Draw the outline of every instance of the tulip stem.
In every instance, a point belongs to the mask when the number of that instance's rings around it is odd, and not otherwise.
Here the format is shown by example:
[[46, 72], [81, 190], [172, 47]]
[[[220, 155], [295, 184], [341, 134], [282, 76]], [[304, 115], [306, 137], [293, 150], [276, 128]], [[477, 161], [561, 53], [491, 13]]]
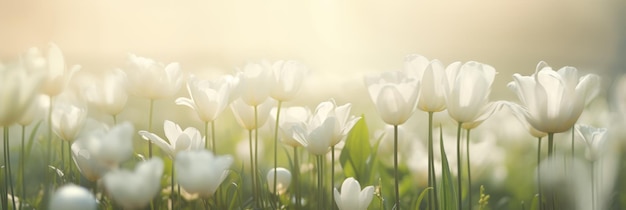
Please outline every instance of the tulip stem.
[[318, 178], [318, 196], [318, 209], [320, 210], [325, 209], [324, 195], [323, 178], [324, 174], [323, 169], [323, 156], [321, 155], [317, 155], [316, 158], [317, 158]]
[[594, 210], [597, 209], [596, 206], [596, 199], [595, 178], [595, 160], [593, 161], [591, 161], [591, 192], [592, 208], [590, 209]]
[[4, 151], [5, 156], [4, 161], [4, 165], [6, 166], [5, 171], [6, 172], [5, 179], [5, 183], [8, 182], [10, 189], [13, 209], [16, 209], [15, 200], [15, 196], [13, 186], [12, 178], [11, 173], [12, 175], [11, 168], [10, 156], [9, 139], [9, 129], [8, 125], [3, 127], [4, 131], [4, 143], [5, 143], [4, 147], [5, 153]]
[[433, 189], [429, 194], [429, 209], [431, 210], [435, 209], [439, 209], [437, 200], [437, 196], [436, 179], [434, 165], [433, 133], [432, 132], [433, 116], [434, 112], [428, 112], [428, 154], [428, 187]]
[[459, 190], [458, 188], [457, 197], [457, 207], [458, 209], [462, 209], [462, 184], [461, 180], [462, 174], [461, 150], [460, 148], [461, 144], [460, 139], [461, 134], [462, 122], [458, 122], [457, 135], [457, 183]]
[[253, 191], [253, 197], [255, 209], [260, 207], [258, 205], [258, 200], [256, 192], [256, 182], [254, 164], [254, 160], [253, 145], [252, 130], [248, 130], [250, 143], [249, 145], [250, 155], [250, 163], [251, 179]]
[[211, 135], [212, 149], [212, 153], [213, 151], [214, 155], [217, 155], [216, 149], [216, 145], [215, 130], [215, 126], [214, 121], [211, 121]]
[[394, 172], [395, 192], [395, 202], [396, 210], [400, 210], [400, 202], [399, 185], [398, 166], [398, 125], [394, 125]]
[[[153, 113], [154, 99], [150, 99], [149, 106], [149, 113], [148, 130], [150, 132], [152, 132], [152, 129]], [[152, 158], [152, 141], [148, 141], [149, 158]]]
[[574, 159], [575, 155], [575, 147], [574, 142], [575, 134], [574, 130], [576, 129], [572, 128], [571, 131], [572, 131], [571, 134], [571, 156], [572, 160]]
[[300, 171], [299, 168], [299, 160], [298, 149], [297, 147], [293, 147], [294, 164], [293, 165], [293, 177], [294, 183], [296, 204], [295, 208], [296, 210], [300, 209], [301, 203], [300, 199], [299, 178]]
[[[334, 181], [335, 169], [334, 171], [335, 161], [335, 145], [331, 146], [331, 182], [330, 191], [330, 195], [333, 195]], [[329, 196], [331, 197], [331, 201], [330, 206], [331, 204], [331, 210], [334, 210], [335, 202], [334, 196]]]
[[43, 208], [41, 209], [47, 209], [50, 195], [50, 183], [51, 179], [49, 169], [49, 165], [51, 164], [52, 156], [52, 138], [53, 134], [52, 129], [52, 122], [51, 118], [53, 109], [53, 101], [54, 97], [49, 95], [49, 107], [47, 119], [48, 127], [47, 143], [48, 143], [45, 155], [44, 166], [44, 195], [42, 200], [40, 203]]
[[[548, 155], [549, 163], [552, 164], [554, 145], [553, 139], [554, 137], [554, 133], [548, 133]], [[555, 196], [553, 188], [551, 191], [550, 189], [550, 205], [552, 205], [552, 209], [556, 208], [555, 207]]]
[[175, 188], [174, 184], [175, 180], [175, 172], [174, 161], [172, 158], [171, 167], [171, 191], [170, 195], [171, 203], [171, 209], [175, 209], [175, 197], [174, 192], [175, 194]]
[[113, 114], [112, 117], [113, 121], [113, 125], [116, 125], [117, 123], [117, 114]]
[[23, 209], [23, 205], [25, 204], [26, 193], [25, 180], [25, 157], [26, 159], [25, 152], [25, 133], [26, 125], [22, 125], [21, 128], [21, 134], [20, 163], [20, 176], [21, 178], [20, 183], [22, 190], [22, 192], [20, 202], [20, 210]]
[[[208, 126], [209, 122], [205, 122], [204, 125], [204, 135], [207, 139], [209, 135], [208, 132]], [[209, 146], [209, 141], [205, 139], [205, 147], [208, 151], [210, 149]]]
[[254, 177], [256, 180], [255, 184], [257, 185], [256, 188], [257, 192], [256, 192], [259, 196], [259, 205], [260, 203], [262, 208], [263, 206], [263, 200], [262, 202], [263, 197], [261, 194], [261, 187], [260, 180], [258, 176], [259, 169], [258, 166], [258, 141], [259, 143], [258, 134], [258, 127], [259, 129], [258, 122], [258, 106], [254, 106], [254, 123], [255, 127], [254, 146], [254, 151], [255, 149], [254, 156], [254, 168], [255, 172]]
[[280, 202], [280, 198], [278, 193], [277, 190], [277, 169], [276, 171], [277, 165], [277, 150], [278, 134], [279, 122], [281, 109], [282, 101], [279, 100], [278, 103], [277, 107], [276, 120], [274, 130], [274, 174], [273, 191], [276, 197], [278, 202]]
[[541, 154], [541, 146], [542, 138], [540, 137], [538, 137], [538, 141], [537, 158], [537, 187], [539, 200], [538, 204], [539, 206], [539, 210], [543, 210], [543, 201], [541, 185], [541, 174], [540, 170]]
[[469, 210], [473, 209], [472, 208], [472, 187], [471, 182], [472, 184], [471, 176], [470, 157], [470, 130], [472, 129], [467, 129], [466, 138], [467, 142], [466, 153], [467, 158], [466, 160], [467, 164], [468, 184], [468, 196]]
[[[68, 168], [69, 166], [68, 175], [69, 175], [68, 177], [69, 181], [67, 182], [71, 182], [71, 178], [73, 177], [73, 172], [72, 155], [71, 146], [71, 142], [67, 142], [68, 154]], [[78, 182], [75, 184], [79, 184]]]

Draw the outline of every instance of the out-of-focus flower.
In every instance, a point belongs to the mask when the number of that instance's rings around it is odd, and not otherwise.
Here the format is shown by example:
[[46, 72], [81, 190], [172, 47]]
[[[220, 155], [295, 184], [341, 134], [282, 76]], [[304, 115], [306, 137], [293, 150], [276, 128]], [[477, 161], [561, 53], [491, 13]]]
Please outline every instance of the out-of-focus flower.
[[[281, 109], [281, 117], [279, 127], [281, 138], [280, 138], [283, 143], [288, 145], [292, 147], [296, 147], [303, 146], [298, 140], [294, 139], [294, 133], [297, 127], [304, 128], [306, 123], [311, 115], [311, 111], [304, 107], [288, 107]], [[275, 118], [277, 109], [273, 108], [270, 113], [270, 116], [273, 116], [273, 122], [277, 121]]]
[[103, 182], [106, 189], [109, 194], [117, 204], [124, 208], [129, 209], [141, 208], [147, 205], [160, 190], [160, 181], [164, 168], [163, 161], [158, 158], [153, 158], [146, 161], [139, 163], [134, 171], [122, 170], [109, 171], [103, 178]]
[[414, 112], [418, 95], [417, 88], [418, 90], [419, 85], [418, 81], [407, 77], [405, 73], [395, 71], [397, 72], [386, 72], [378, 76], [366, 76], [364, 80], [371, 98], [374, 103], [379, 114], [385, 123], [392, 125], [399, 125], [405, 123], [411, 116]]
[[242, 71], [237, 74], [239, 81], [238, 94], [245, 103], [251, 106], [256, 106], [262, 104], [269, 97], [272, 86], [273, 79], [270, 64], [266, 62], [260, 63], [250, 63], [246, 64]]
[[479, 124], [493, 114], [496, 110], [502, 106], [502, 102], [489, 102], [488, 100], [491, 90], [491, 86], [494, 80], [496, 73], [495, 69], [491, 66], [474, 61], [470, 61], [463, 64], [456, 62], [451, 64], [446, 68], [446, 72], [448, 80], [446, 88], [446, 104], [449, 115], [458, 122], [465, 123], [477, 123]]
[[275, 99], [279, 101], [286, 101], [290, 100], [295, 97], [299, 90], [308, 71], [307, 67], [298, 61], [290, 60], [285, 61], [279, 60], [274, 63], [272, 67], [272, 71], [273, 83], [271, 86], [270, 96]]
[[598, 159], [604, 153], [602, 152], [608, 148], [605, 148], [606, 143], [608, 134], [608, 128], [597, 128], [587, 125], [577, 124], [575, 127], [577, 132], [585, 143], [587, 147], [586, 148], [586, 156], [590, 161], [594, 161]]
[[20, 68], [12, 68], [6, 67], [0, 70], [0, 126], [7, 126], [17, 122], [27, 110], [37, 96], [41, 86], [41, 82], [43, 79], [43, 74], [39, 73], [35, 73], [31, 75], [27, 74], [25, 70]]
[[137, 56], [133, 54], [129, 54], [130, 68], [125, 70], [128, 80], [129, 89], [132, 94], [152, 100], [170, 97], [177, 93], [183, 82], [183, 75], [179, 63], [170, 63], [166, 65], [156, 62], [151, 59]]
[[177, 105], [183, 105], [192, 108], [203, 122], [212, 122], [223, 112], [231, 101], [231, 92], [234, 88], [237, 82], [235, 78], [229, 75], [223, 77], [217, 81], [202, 80], [192, 75], [188, 80], [187, 84], [187, 88], [190, 98], [181, 97], [175, 100]]
[[522, 104], [522, 111], [527, 121], [537, 130], [548, 133], [558, 133], [563, 132], [571, 128], [575, 124], [582, 112], [585, 105], [589, 103], [599, 92], [599, 76], [593, 74], [589, 74], [579, 78], [577, 69], [573, 67], [567, 66], [555, 71], [549, 66], [545, 62], [541, 61], [537, 66], [536, 71], [532, 76], [522, 76], [518, 74], [513, 75], [514, 81], [509, 83], [508, 87], [516, 93]]
[[351, 177], [345, 179], [341, 187], [341, 193], [334, 187], [334, 195], [335, 201], [337, 205], [340, 210], [366, 210], [371, 202], [374, 194], [374, 186], [368, 186], [362, 189], [358, 181]]
[[63, 140], [71, 142], [77, 138], [85, 122], [87, 114], [87, 110], [86, 106], [85, 106], [69, 93], [64, 93], [55, 101], [51, 115], [52, 128], [53, 132]]
[[84, 96], [89, 103], [105, 113], [113, 116], [117, 115], [123, 110], [126, 105], [127, 99], [128, 97], [126, 84], [127, 86], [126, 75], [120, 70], [118, 69], [113, 72], [108, 73], [103, 76], [101, 80], [84, 87], [83, 92]]
[[284, 168], [280, 167], [276, 168], [274, 168], [269, 171], [268, 172], [266, 177], [267, 179], [268, 188], [270, 192], [271, 193], [275, 193], [273, 192], [274, 180], [275, 175], [276, 177], [277, 183], [276, 188], [278, 192], [278, 194], [284, 194], [288, 188], [291, 182], [291, 175], [290, 171]]
[[294, 138], [307, 148], [310, 153], [317, 155], [322, 155], [328, 152], [329, 147], [333, 146], [339, 142], [352, 128], [356, 122], [360, 117], [349, 116], [350, 108], [350, 104], [346, 104], [342, 106], [337, 107], [333, 99], [320, 103], [317, 107], [313, 115], [309, 118], [308, 122], [304, 125], [305, 127], [294, 126]]
[[118, 167], [120, 163], [130, 158], [133, 152], [132, 141], [132, 136], [134, 132], [133, 125], [127, 121], [114, 127], [107, 131], [106, 128], [97, 128], [88, 131], [74, 142], [71, 147], [72, 152], [72, 156], [80, 172], [90, 181], [96, 181], [107, 172]]
[[446, 104], [445, 95], [447, 83], [447, 79], [444, 65], [438, 60], [429, 61], [426, 57], [416, 54], [412, 54], [405, 57], [405, 70], [407, 73], [408, 77], [413, 78], [418, 81], [420, 85], [418, 92], [419, 98], [416, 107], [425, 112], [439, 112], [446, 109]]
[[168, 141], [166, 141], [162, 138], [155, 134], [144, 130], [137, 132], [146, 140], [151, 141], [157, 145], [171, 157], [175, 157], [176, 153], [182, 151], [186, 151], [202, 149], [204, 147], [205, 139], [201, 134], [199, 130], [193, 127], [189, 127], [183, 130], [182, 130], [180, 126], [169, 120], [164, 120], [164, 133]]
[[97, 203], [95, 197], [86, 189], [82, 187], [73, 184], [69, 184], [63, 186], [56, 190], [52, 197], [50, 201], [49, 208], [51, 210], [97, 210]]
[[43, 119], [43, 113], [46, 111], [44, 110], [48, 105], [49, 107], [48, 97], [44, 95], [40, 94], [39, 94], [30, 105], [19, 120], [18, 119], [18, 124], [22, 125], [23, 126], [29, 125], [36, 119]]
[[259, 128], [265, 124], [268, 118], [269, 113], [271, 108], [275, 106], [275, 100], [267, 100], [261, 104], [257, 105], [257, 121], [255, 124], [255, 119], [254, 115], [255, 115], [254, 107], [247, 104], [241, 99], [233, 101], [230, 105], [231, 109], [239, 125], [247, 130], [251, 130]]
[[228, 174], [228, 170], [234, 160], [229, 155], [219, 156], [215, 156], [212, 152], [205, 150], [198, 150], [196, 151], [184, 151], [177, 154], [175, 160], [175, 164], [174, 166], [177, 173], [177, 183], [189, 193], [199, 194], [199, 196], [206, 198], [212, 196]]
[[51, 96], [55, 96], [61, 93], [67, 85], [75, 72], [80, 70], [82, 66], [75, 65], [68, 69], [66, 65], [64, 55], [58, 46], [51, 42], [46, 57], [43, 56], [38, 48], [32, 48], [28, 50], [22, 58], [24, 66], [28, 69], [34, 71], [40, 71], [45, 73], [45, 78], [42, 85], [42, 92], [47, 95]]

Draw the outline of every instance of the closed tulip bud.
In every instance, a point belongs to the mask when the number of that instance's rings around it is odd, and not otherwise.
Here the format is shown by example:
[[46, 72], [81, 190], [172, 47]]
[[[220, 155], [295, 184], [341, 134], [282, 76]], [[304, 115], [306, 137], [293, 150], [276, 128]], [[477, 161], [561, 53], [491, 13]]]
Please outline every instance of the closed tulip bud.
[[417, 89], [419, 84], [416, 80], [408, 78], [404, 72], [386, 72], [378, 76], [373, 76], [365, 77], [365, 83], [368, 89], [369, 94], [376, 107], [378, 113], [385, 123], [392, 125], [399, 125], [405, 123], [412, 115], [415, 109], [418, 94]]
[[338, 191], [337, 188], [334, 188], [334, 195], [335, 201], [337, 205], [340, 210], [366, 210], [371, 202], [374, 194], [374, 186], [368, 186], [362, 189], [358, 181], [351, 177], [344, 180], [344, 181], [341, 187], [341, 192]]
[[96, 210], [98, 206], [95, 197], [86, 189], [82, 187], [73, 184], [69, 184], [59, 188], [52, 196], [49, 206], [49, 210]]
[[182, 85], [183, 79], [183, 75], [179, 63], [170, 63], [166, 65], [157, 62], [151, 59], [137, 56], [133, 54], [129, 54], [130, 67], [125, 70], [128, 80], [129, 89], [132, 94], [152, 100], [170, 97], [177, 93]]
[[296, 96], [299, 91], [308, 70], [303, 64], [297, 61], [289, 60], [285, 61], [281, 60], [274, 63], [272, 67], [272, 72], [273, 82], [270, 94], [271, 97], [279, 101], [287, 101], [291, 99]]
[[205, 150], [197, 150], [195, 151], [187, 151], [181, 152], [176, 155], [174, 167], [177, 173], [176, 179], [178, 184], [188, 193], [197, 194], [203, 198], [207, 198], [212, 196], [228, 174], [228, 170], [234, 160], [229, 155], [221, 156], [214, 156], [212, 152]]
[[271, 193], [275, 193], [273, 191], [274, 182], [274, 178], [275, 176], [277, 181], [276, 188], [277, 192], [278, 190], [278, 194], [284, 194], [288, 188], [291, 182], [291, 173], [287, 169], [279, 167], [280, 168], [275, 168], [268, 171], [267, 176], [267, 180], [268, 188]]
[[122, 170], [117, 170], [109, 172], [103, 177], [103, 182], [106, 190], [114, 201], [123, 208], [130, 209], [146, 207], [161, 188], [160, 183], [164, 168], [163, 161], [158, 158], [152, 158], [152, 159], [139, 163], [136, 167], [134, 171]]

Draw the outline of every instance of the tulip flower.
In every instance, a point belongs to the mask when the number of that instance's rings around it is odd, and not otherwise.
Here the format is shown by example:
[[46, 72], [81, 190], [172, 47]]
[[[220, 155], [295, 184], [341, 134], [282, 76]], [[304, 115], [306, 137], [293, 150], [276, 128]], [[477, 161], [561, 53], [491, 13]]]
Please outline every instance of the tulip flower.
[[271, 100], [267, 100], [261, 104], [258, 105], [256, 109], [256, 121], [255, 118], [255, 108], [247, 104], [241, 99], [237, 99], [230, 104], [231, 109], [239, 125], [243, 128], [247, 130], [253, 130], [263, 126], [267, 121], [271, 109], [274, 105], [275, 101]]
[[341, 192], [338, 191], [337, 188], [334, 188], [334, 197], [337, 205], [340, 210], [366, 210], [371, 202], [374, 194], [374, 186], [368, 186], [362, 189], [358, 181], [351, 177], [350, 178], [345, 179], [341, 187]]
[[123, 109], [126, 105], [128, 97], [126, 85], [127, 87], [126, 75], [120, 70], [118, 69], [113, 72], [107, 73], [103, 76], [101, 80], [84, 87], [83, 93], [87, 101], [92, 105], [96, 107], [100, 110], [114, 117], [114, 121], [116, 117]]
[[239, 81], [238, 93], [243, 101], [247, 104], [251, 106], [257, 106], [263, 103], [269, 96], [271, 91], [273, 78], [272, 77], [271, 67], [269, 63], [265, 62], [259, 63], [250, 63], [246, 64], [244, 68], [237, 74]]
[[581, 140], [585, 142], [586, 147], [586, 155], [587, 159], [591, 161], [595, 161], [599, 159], [599, 156], [601, 156], [606, 148], [605, 146], [608, 138], [608, 128], [597, 128], [587, 125], [579, 124], [575, 126], [577, 132], [581, 138]]
[[174, 169], [179, 172], [177, 177], [177, 181], [186, 192], [198, 194], [202, 197], [207, 198], [212, 196], [226, 177], [227, 177], [229, 168], [233, 162], [232, 157], [228, 155], [222, 156], [215, 156], [212, 152], [204, 150], [197, 150], [195, 151], [186, 151], [176, 154]]
[[71, 142], [76, 139], [84, 124], [87, 116], [87, 110], [86, 106], [79, 101], [70, 94], [63, 94], [55, 102], [51, 115], [52, 129], [56, 135], [65, 141]]
[[68, 69], [66, 65], [65, 59], [63, 54], [59, 47], [51, 42], [45, 58], [38, 48], [32, 48], [28, 50], [22, 58], [23, 64], [26, 68], [35, 71], [40, 71], [45, 73], [45, 78], [42, 85], [42, 90], [44, 94], [51, 96], [55, 96], [61, 93], [67, 86], [74, 73], [80, 70], [82, 66], [75, 65]]
[[204, 138], [198, 129], [193, 127], [189, 127], [184, 130], [177, 124], [169, 120], [165, 120], [163, 124], [163, 132], [165, 133], [165, 137], [168, 139], [169, 143], [157, 135], [143, 130], [138, 132], [140, 136], [146, 140], [151, 141], [161, 148], [165, 153], [171, 157], [176, 156], [176, 153], [183, 151], [197, 150], [201, 149], [204, 145]]
[[405, 123], [413, 113], [415, 109], [418, 96], [419, 80], [408, 78], [404, 72], [386, 72], [378, 76], [373, 76], [365, 77], [365, 83], [368, 89], [369, 94], [376, 106], [378, 112], [384, 122], [394, 127], [394, 170], [395, 192], [395, 205], [399, 208], [400, 202], [398, 168], [398, 126]]
[[404, 69], [408, 77], [419, 81], [420, 86], [418, 92], [419, 98], [417, 102], [417, 108], [426, 112], [439, 112], [446, 109], [445, 93], [447, 84], [447, 78], [444, 65], [437, 59], [430, 61], [421, 55], [413, 54], [405, 56], [405, 67]]
[[107, 172], [117, 168], [119, 164], [131, 157], [133, 153], [132, 141], [134, 129], [132, 123], [125, 122], [115, 126], [108, 131], [104, 128], [89, 130], [71, 145], [72, 157], [80, 172], [90, 181], [96, 181], [102, 177]]
[[599, 77], [593, 74], [589, 74], [579, 78], [577, 69], [573, 67], [567, 66], [555, 71], [546, 63], [542, 61], [537, 65], [536, 72], [530, 76], [522, 76], [518, 74], [513, 75], [514, 81], [509, 83], [508, 87], [517, 94], [524, 108], [523, 113], [528, 122], [537, 130], [547, 133], [558, 133], [566, 131], [574, 125], [581, 114], [585, 105], [586, 105], [599, 93]]
[[378, 76], [365, 76], [365, 82], [370, 96], [373, 102], [375, 103], [377, 111], [385, 123], [392, 125], [399, 125], [407, 121], [414, 112], [418, 94], [417, 89], [419, 85], [418, 81], [407, 77], [405, 73], [401, 72], [386, 72]]
[[273, 84], [271, 85], [270, 96], [278, 101], [287, 101], [293, 99], [299, 91], [305, 77], [308, 71], [307, 67], [298, 61], [290, 60], [285, 61], [281, 60], [275, 62], [272, 66], [272, 70], [271, 75], [273, 79]]
[[73, 184], [69, 184], [63, 186], [56, 190], [51, 199], [49, 204], [48, 209], [53, 210], [94, 210], [98, 209], [96, 198], [86, 189], [82, 187]]
[[[311, 111], [305, 107], [289, 107], [281, 109], [282, 113], [278, 129], [279, 129], [281, 138], [280, 138], [283, 143], [291, 147], [298, 147], [303, 146], [302, 143], [294, 138], [294, 132], [299, 128], [305, 127], [306, 123], [311, 115]], [[270, 111], [270, 116], [273, 116], [273, 122], [277, 122], [275, 118], [277, 110], [276, 107]]]
[[158, 158], [152, 158], [137, 165], [134, 171], [124, 170], [117, 170], [108, 172], [103, 178], [103, 183], [106, 190], [114, 201], [120, 206], [126, 209], [142, 208], [146, 206], [160, 190], [160, 181], [164, 168], [163, 161]]
[[153, 100], [170, 97], [177, 93], [181, 86], [183, 81], [183, 75], [179, 63], [170, 63], [166, 65], [157, 62], [151, 59], [137, 56], [133, 54], [129, 54], [128, 59], [129, 59], [130, 67], [124, 71], [127, 75], [130, 92], [138, 96]]
[[271, 193], [274, 193], [274, 190], [272, 186], [274, 186], [275, 177], [276, 177], [277, 193], [277, 194], [281, 194], [281, 195], [285, 193], [291, 182], [291, 175], [290, 171], [284, 168], [278, 167], [280, 168], [274, 168], [269, 171], [268, 172], [266, 177], [267, 177], [268, 188]]
[[2, 103], [0, 106], [0, 126], [8, 126], [19, 121], [22, 116], [32, 104], [37, 96], [41, 86], [41, 82], [44, 78], [42, 73], [35, 73], [30, 75], [23, 69], [19, 67], [12, 68], [10, 67], [6, 67], [0, 70], [0, 102]]
[[211, 122], [215, 120], [219, 114], [221, 114], [228, 106], [231, 100], [230, 94], [237, 82], [234, 77], [229, 75], [223, 77], [217, 81], [202, 80], [192, 75], [187, 82], [187, 88], [190, 98], [181, 97], [176, 100], [176, 104], [187, 106], [194, 110], [203, 122]]

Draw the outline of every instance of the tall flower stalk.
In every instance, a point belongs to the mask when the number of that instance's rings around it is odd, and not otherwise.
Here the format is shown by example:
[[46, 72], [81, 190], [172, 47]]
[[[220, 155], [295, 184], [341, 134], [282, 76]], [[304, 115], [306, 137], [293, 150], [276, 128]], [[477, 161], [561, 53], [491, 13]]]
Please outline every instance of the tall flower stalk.
[[[418, 96], [417, 88], [419, 84], [418, 80], [408, 78], [404, 72], [386, 72], [378, 76], [365, 77], [365, 83], [372, 101], [375, 103], [377, 111], [385, 123], [394, 126], [394, 131], [397, 131], [397, 126], [405, 123], [410, 117], [413, 114]], [[401, 209], [398, 178], [399, 179], [397, 159], [397, 132], [394, 132], [394, 170], [395, 186], [394, 191], [395, 197], [394, 201], [396, 209]]]
[[447, 83], [445, 68], [443, 64], [438, 60], [429, 61], [426, 57], [416, 54], [410, 54], [405, 57], [404, 66], [408, 76], [421, 82], [418, 88], [419, 97], [417, 103], [417, 108], [428, 113], [428, 187], [432, 188], [428, 195], [428, 206], [430, 210], [439, 209], [438, 202], [437, 185], [434, 166], [433, 131], [432, 132], [433, 114], [436, 112], [440, 112], [446, 109], [445, 94], [445, 90]]

